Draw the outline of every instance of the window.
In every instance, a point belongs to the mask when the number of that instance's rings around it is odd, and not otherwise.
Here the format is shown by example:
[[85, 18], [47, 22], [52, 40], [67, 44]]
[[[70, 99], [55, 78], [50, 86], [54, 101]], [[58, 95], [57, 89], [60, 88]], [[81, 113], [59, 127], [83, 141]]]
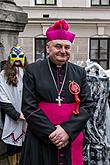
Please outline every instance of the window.
[[56, 0], [35, 0], [35, 4], [38, 5], [56, 5]]
[[91, 5], [94, 6], [110, 6], [110, 0], [91, 0]]
[[90, 41], [90, 60], [98, 63], [105, 69], [109, 69], [110, 65], [110, 57], [109, 59], [110, 51], [110, 37], [109, 39], [103, 38], [91, 38]]
[[46, 57], [46, 38], [35, 38], [35, 61], [40, 58], [41, 59], [47, 58]]

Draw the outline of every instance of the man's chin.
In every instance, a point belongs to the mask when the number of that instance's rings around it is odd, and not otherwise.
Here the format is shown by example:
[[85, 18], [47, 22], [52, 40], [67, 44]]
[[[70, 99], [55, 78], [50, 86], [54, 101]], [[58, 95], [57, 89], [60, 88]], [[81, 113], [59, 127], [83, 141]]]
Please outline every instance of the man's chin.
[[60, 66], [64, 65], [66, 62], [67, 61], [62, 61], [55, 63]]

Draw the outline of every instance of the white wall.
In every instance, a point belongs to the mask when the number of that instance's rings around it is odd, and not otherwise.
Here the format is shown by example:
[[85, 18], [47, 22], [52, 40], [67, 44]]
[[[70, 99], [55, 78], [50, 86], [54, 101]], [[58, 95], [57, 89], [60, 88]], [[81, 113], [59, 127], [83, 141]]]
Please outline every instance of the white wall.
[[86, 7], [86, 0], [64, 0], [63, 3], [63, 7]]
[[75, 33], [77, 38], [79, 37], [83, 38], [81, 37], [87, 37], [88, 38], [92, 36], [90, 35], [96, 35], [97, 33], [97, 31], [96, 24], [73, 24], [72, 23], [71, 28], [70, 30], [74, 33]]
[[[90, 1], [92, 0], [57, 0], [57, 6], [60, 7], [89, 7], [90, 5]], [[14, 0], [17, 5], [20, 6], [35, 6], [34, 0]]]
[[22, 6], [30, 6], [30, 1], [34, 1], [32, 0], [15, 0], [13, 1], [17, 4], [15, 5]]
[[19, 37], [22, 37], [20, 36], [25, 37], [37, 37], [35, 36], [39, 35], [43, 34], [41, 26], [36, 24], [29, 24], [31, 25], [27, 24], [24, 30], [24, 32], [19, 33]]

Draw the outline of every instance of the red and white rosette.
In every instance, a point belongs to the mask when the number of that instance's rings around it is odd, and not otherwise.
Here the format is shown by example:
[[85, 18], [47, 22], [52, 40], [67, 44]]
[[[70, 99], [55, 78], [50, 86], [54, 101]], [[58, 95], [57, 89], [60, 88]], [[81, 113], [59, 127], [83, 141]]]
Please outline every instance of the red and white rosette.
[[71, 81], [69, 85], [69, 89], [70, 93], [75, 95], [75, 97], [76, 105], [77, 105], [75, 110], [72, 112], [75, 114], [79, 114], [79, 110], [80, 100], [78, 95], [80, 92], [80, 86], [75, 82], [73, 81], [75, 80]]

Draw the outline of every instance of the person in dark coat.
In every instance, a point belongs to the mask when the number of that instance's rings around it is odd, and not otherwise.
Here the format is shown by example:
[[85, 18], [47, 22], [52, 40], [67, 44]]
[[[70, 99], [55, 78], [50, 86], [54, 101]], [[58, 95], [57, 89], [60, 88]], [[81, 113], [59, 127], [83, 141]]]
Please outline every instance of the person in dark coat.
[[90, 114], [93, 109], [94, 105], [93, 101], [91, 97], [91, 93], [86, 80], [86, 74], [85, 69], [73, 64], [68, 61], [71, 55], [71, 51], [72, 43], [76, 35], [69, 31], [69, 26], [67, 22], [62, 19], [52, 25], [46, 32], [47, 40], [48, 41], [46, 46], [48, 57], [43, 60], [39, 60], [35, 63], [29, 64], [25, 71], [23, 81], [22, 111], [26, 119], [28, 126], [24, 144], [21, 156], [20, 165], [83, 165], [83, 157], [82, 153], [83, 143], [83, 130], [90, 116]]

